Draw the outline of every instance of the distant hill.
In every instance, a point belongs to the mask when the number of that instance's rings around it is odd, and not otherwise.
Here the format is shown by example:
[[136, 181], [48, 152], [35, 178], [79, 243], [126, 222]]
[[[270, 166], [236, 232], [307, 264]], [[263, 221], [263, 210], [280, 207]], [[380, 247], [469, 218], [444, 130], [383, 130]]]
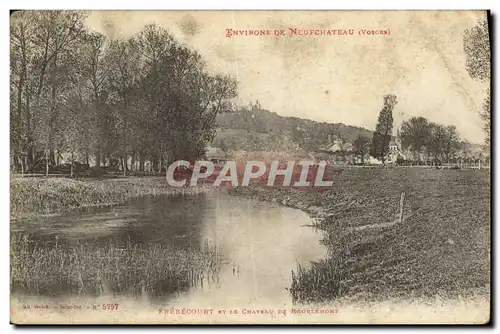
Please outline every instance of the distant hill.
[[315, 150], [336, 139], [340, 139], [346, 142], [353, 142], [360, 134], [371, 139], [372, 131], [363, 128], [337, 123], [316, 122], [311, 120], [294, 117], [284, 117], [266, 110], [238, 110], [240, 111], [219, 114], [216, 120], [218, 127], [217, 135], [212, 144], [232, 151], [241, 150], [251, 151], [256, 150], [295, 150], [299, 149], [310, 150]]

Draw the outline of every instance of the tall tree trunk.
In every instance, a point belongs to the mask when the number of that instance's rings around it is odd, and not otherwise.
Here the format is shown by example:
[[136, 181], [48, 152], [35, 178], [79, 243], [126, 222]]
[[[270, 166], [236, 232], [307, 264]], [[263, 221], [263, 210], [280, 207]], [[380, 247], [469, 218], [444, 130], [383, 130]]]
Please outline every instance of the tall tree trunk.
[[56, 160], [55, 150], [53, 149], [52, 148], [49, 152], [49, 154], [51, 165], [57, 165]]
[[130, 170], [133, 171], [135, 170], [136, 156], [135, 150], [133, 153], [132, 151], [131, 160], [131, 166]]
[[48, 139], [46, 151], [46, 162], [47, 166], [46, 171], [48, 177], [48, 164], [49, 160], [52, 166], [55, 165], [55, 158], [53, 146], [54, 131], [56, 116], [56, 107], [57, 85], [56, 75], [57, 65], [57, 52], [53, 59], [53, 68], [51, 71], [50, 83], [51, 93], [50, 111], [48, 129]]
[[21, 167], [21, 174], [23, 178], [24, 176], [24, 164], [25, 166], [24, 161], [25, 157], [21, 154], [19, 157], [19, 159]]
[[35, 159], [34, 152], [34, 144], [33, 139], [31, 134], [32, 128], [31, 120], [30, 99], [31, 97], [29, 89], [26, 89], [26, 106], [25, 110], [26, 124], [26, 136], [27, 140], [25, 148], [27, 154], [25, 166], [26, 170], [30, 169], [34, 164]]
[[72, 150], [71, 155], [71, 160], [70, 173], [70, 177], [73, 177], [74, 175], [73, 164], [74, 166], [74, 155]]
[[162, 169], [162, 159], [163, 161], [162, 157], [163, 158], [161, 153], [160, 152], [159, 163], [159, 167], [158, 171], [161, 175]]
[[56, 156], [56, 164], [59, 165], [63, 159], [63, 158], [60, 151], [58, 149]]
[[28, 162], [29, 168], [31, 168], [35, 166], [36, 158], [36, 149], [35, 144], [32, 138], [29, 139], [28, 154]]
[[96, 159], [95, 160], [95, 167], [100, 168], [101, 164], [101, 152], [99, 151], [98, 150], [95, 154]]
[[49, 149], [46, 149], [45, 152], [46, 169], [46, 171], [45, 176], [48, 177], [49, 171]]
[[124, 156], [122, 155], [121, 159], [123, 172], [123, 176], [126, 176], [127, 174], [127, 166], [126, 155]]
[[140, 172], [144, 172], [145, 163], [145, 159], [143, 154], [141, 153], [139, 153], [139, 170]]
[[[20, 154], [21, 171], [23, 176], [24, 172], [24, 167], [23, 158], [24, 160], [21, 138], [20, 134], [24, 130], [22, 121], [23, 117], [22, 99], [26, 76], [27, 69], [26, 42], [25, 27], [24, 25], [21, 31], [22, 36], [20, 36], [21, 47], [22, 55], [21, 71], [19, 77], [18, 92], [17, 101], [18, 113], [16, 123], [17, 123], [18, 139], [18, 144], [20, 148], [21, 156]], [[29, 94], [26, 94], [26, 98], [29, 99]], [[27, 104], [30, 102], [27, 100]]]

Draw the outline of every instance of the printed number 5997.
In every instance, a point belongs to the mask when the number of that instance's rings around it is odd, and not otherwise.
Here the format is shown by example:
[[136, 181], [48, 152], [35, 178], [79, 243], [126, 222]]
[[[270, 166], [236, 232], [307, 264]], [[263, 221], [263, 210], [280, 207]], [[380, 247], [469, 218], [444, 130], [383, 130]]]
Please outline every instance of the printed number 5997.
[[102, 305], [103, 309], [104, 310], [118, 310], [118, 304], [104, 304]]

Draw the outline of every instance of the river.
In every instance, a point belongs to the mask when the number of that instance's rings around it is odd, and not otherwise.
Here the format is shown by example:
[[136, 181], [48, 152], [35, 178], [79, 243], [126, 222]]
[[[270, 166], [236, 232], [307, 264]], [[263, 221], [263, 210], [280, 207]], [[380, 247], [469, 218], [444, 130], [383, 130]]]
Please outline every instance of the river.
[[[320, 243], [322, 232], [311, 227], [312, 219], [304, 212], [276, 204], [232, 196], [222, 192], [214, 192], [195, 196], [166, 197], [162, 196], [135, 199], [122, 205], [106, 208], [95, 208], [65, 215], [14, 222], [11, 227], [12, 239], [28, 232], [31, 242], [53, 248], [55, 244], [75, 247], [79, 245], [96, 248], [112, 245], [157, 245], [182, 250], [209, 248], [216, 249], [220, 265], [216, 279], [205, 280], [205, 284], [199, 284], [150, 299], [150, 303], [163, 306], [232, 307], [275, 307], [292, 305], [290, 290], [292, 270], [296, 270], [298, 264], [306, 266], [312, 261], [320, 260], [326, 256], [326, 248]], [[72, 295], [62, 289], [51, 293], [53, 298], [71, 299]], [[36, 297], [36, 293], [20, 290], [19, 295]]]

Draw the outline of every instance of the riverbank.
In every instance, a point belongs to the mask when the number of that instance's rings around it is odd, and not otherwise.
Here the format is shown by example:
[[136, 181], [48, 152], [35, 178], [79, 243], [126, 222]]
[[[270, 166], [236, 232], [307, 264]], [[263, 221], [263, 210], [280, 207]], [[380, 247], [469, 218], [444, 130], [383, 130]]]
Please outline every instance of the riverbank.
[[[316, 218], [316, 226], [326, 232], [323, 242], [328, 248], [329, 256], [324, 260], [315, 262], [307, 268], [299, 267], [294, 273], [290, 290], [295, 302], [329, 302], [333, 300], [376, 301], [381, 299], [452, 298], [468, 296], [474, 294], [489, 295], [490, 277], [490, 176], [489, 171], [402, 169], [346, 169], [334, 176], [334, 185], [328, 189], [252, 186], [231, 188], [228, 193], [236, 196], [274, 202], [303, 210]], [[104, 180], [88, 179], [81, 181], [64, 178], [15, 178], [11, 180], [11, 217], [26, 217], [32, 215], [49, 215], [91, 206], [118, 204], [135, 197], [165, 194], [169, 195], [188, 194], [210, 191], [212, 186], [179, 188], [166, 187], [160, 178], [137, 178], [130, 177]], [[399, 222], [401, 193], [405, 193], [402, 221]]]
[[[304, 265], [326, 257], [326, 248], [320, 244], [322, 234], [307, 226], [311, 221], [307, 215], [297, 210], [229, 195], [224, 192], [215, 191], [211, 194], [196, 196], [149, 196], [128, 201], [124, 204], [109, 208], [85, 210], [64, 215], [25, 220], [14, 223], [11, 230], [11, 284], [14, 295], [47, 296], [46, 303], [50, 302], [51, 296], [79, 298], [107, 295], [110, 303], [115, 297], [146, 300], [163, 308], [175, 304], [185, 308], [192, 302], [198, 305], [207, 302], [213, 307], [237, 309], [250, 305], [254, 308], [292, 306], [289, 292], [291, 273], [299, 262]], [[285, 230], [286, 238], [279, 237]]]
[[11, 271], [10, 280], [12, 293], [25, 293], [46, 296], [85, 295], [96, 296], [102, 294], [124, 294], [138, 297], [142, 295], [157, 296], [166, 296], [182, 292], [203, 283], [203, 279], [218, 276], [220, 261], [216, 253], [216, 249], [207, 245], [201, 249], [178, 249], [164, 245], [154, 244], [141, 244], [129, 242], [120, 246], [112, 244], [102, 245], [84, 243], [71, 245], [55, 240], [50, 247], [29, 239], [27, 235], [17, 235], [11, 242]]
[[61, 214], [73, 210], [96, 206], [108, 206], [122, 203], [130, 199], [145, 196], [170, 195], [189, 195], [207, 192], [212, 187], [206, 186], [173, 188], [166, 185], [163, 177], [130, 177], [106, 179], [92, 179], [76, 180], [68, 178], [18, 177], [12, 177], [10, 184], [10, 204], [12, 220], [37, 216]]
[[[252, 184], [251, 186], [245, 187], [229, 188], [229, 194], [236, 196], [260, 200], [261, 201], [276, 203], [293, 208], [299, 209], [309, 214], [311, 217], [321, 219], [328, 217], [330, 214], [328, 207], [324, 202], [325, 198], [322, 197], [321, 193], [311, 190], [301, 190], [296, 188], [284, 187], [270, 187]], [[327, 195], [330, 193], [324, 193]]]
[[[476, 171], [401, 169], [346, 169], [341, 173], [336, 173], [332, 188], [325, 190], [316, 190], [312, 188], [270, 187], [256, 185], [231, 189], [233, 195], [280, 203], [303, 210], [318, 218], [316, 225], [327, 233], [323, 241], [329, 250], [330, 256], [325, 260], [313, 263], [310, 269], [297, 268], [292, 281], [291, 292], [297, 302], [326, 302], [338, 299], [366, 301], [373, 300], [427, 298], [456, 298], [478, 293], [488, 295], [490, 280], [490, 176], [488, 171]], [[399, 222], [401, 193], [405, 194], [402, 221]]]

